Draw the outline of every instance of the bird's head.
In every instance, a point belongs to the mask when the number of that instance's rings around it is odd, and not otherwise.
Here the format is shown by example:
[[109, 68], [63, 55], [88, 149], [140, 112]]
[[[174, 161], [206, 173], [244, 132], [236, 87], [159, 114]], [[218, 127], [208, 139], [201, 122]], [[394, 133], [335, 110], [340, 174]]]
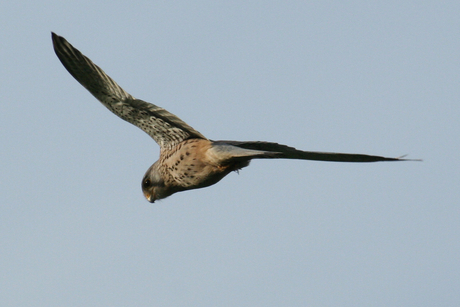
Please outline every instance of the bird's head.
[[143, 178], [142, 183], [142, 190], [145, 197], [150, 203], [154, 203], [156, 200], [165, 198], [169, 196], [175, 192], [174, 190], [166, 185], [163, 179], [159, 170], [159, 162], [157, 161], [148, 169]]

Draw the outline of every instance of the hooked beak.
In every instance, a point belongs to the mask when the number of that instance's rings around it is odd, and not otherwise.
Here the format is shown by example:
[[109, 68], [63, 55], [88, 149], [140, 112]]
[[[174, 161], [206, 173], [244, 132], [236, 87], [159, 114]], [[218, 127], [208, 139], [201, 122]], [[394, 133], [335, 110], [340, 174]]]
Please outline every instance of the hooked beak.
[[147, 191], [143, 191], [145, 197], [150, 203], [154, 203], [156, 199], [154, 194], [152, 194]]

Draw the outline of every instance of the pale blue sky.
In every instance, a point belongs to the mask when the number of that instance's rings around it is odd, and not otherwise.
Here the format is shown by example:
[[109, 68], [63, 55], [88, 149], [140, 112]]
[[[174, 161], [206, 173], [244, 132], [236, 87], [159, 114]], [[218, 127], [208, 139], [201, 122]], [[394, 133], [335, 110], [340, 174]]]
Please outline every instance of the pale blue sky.
[[[0, 114], [1, 167], [0, 178], [0, 306], [460, 306], [460, 162], [460, 1], [141, 1], [90, 1], [4, 1], [0, 3], [0, 82], [2, 106]], [[425, 162], [350, 164], [298, 161], [254, 161], [249, 168], [229, 176], [210, 188], [180, 193], [152, 205], [144, 199], [139, 185], [145, 170], [158, 158], [159, 148], [145, 133], [109, 112], [66, 72], [52, 50], [50, 31], [62, 35], [108, 73], [130, 94], [168, 109], [211, 139], [262, 140], [279, 142], [307, 150], [347, 152], [422, 158]]]

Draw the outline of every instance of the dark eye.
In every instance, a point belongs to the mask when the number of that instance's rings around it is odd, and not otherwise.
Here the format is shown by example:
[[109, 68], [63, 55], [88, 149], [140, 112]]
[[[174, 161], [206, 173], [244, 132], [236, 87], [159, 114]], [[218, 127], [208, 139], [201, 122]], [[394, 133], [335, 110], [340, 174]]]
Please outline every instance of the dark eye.
[[143, 182], [143, 186], [146, 187], [151, 186], [151, 180], [147, 178], [147, 180], [146, 178]]

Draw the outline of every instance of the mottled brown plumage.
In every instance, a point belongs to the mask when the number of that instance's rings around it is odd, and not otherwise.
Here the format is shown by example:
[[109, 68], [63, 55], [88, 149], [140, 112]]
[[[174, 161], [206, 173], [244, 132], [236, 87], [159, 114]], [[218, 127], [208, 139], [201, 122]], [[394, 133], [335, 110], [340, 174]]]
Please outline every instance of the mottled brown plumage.
[[52, 33], [53, 46], [56, 54], [69, 73], [112, 112], [121, 118], [137, 126], [153, 138], [160, 146], [160, 158], [147, 171], [142, 181], [142, 189], [145, 197], [150, 202], [167, 197], [177, 192], [205, 187], [215, 184], [232, 171], [238, 170], [249, 165], [251, 159], [278, 158], [345, 162], [401, 161], [405, 159], [357, 154], [333, 153], [303, 151], [284, 145], [269, 142], [211, 141], [176, 116], [153, 104], [135, 98], [125, 91], [100, 68], [69, 43], [62, 37]]

